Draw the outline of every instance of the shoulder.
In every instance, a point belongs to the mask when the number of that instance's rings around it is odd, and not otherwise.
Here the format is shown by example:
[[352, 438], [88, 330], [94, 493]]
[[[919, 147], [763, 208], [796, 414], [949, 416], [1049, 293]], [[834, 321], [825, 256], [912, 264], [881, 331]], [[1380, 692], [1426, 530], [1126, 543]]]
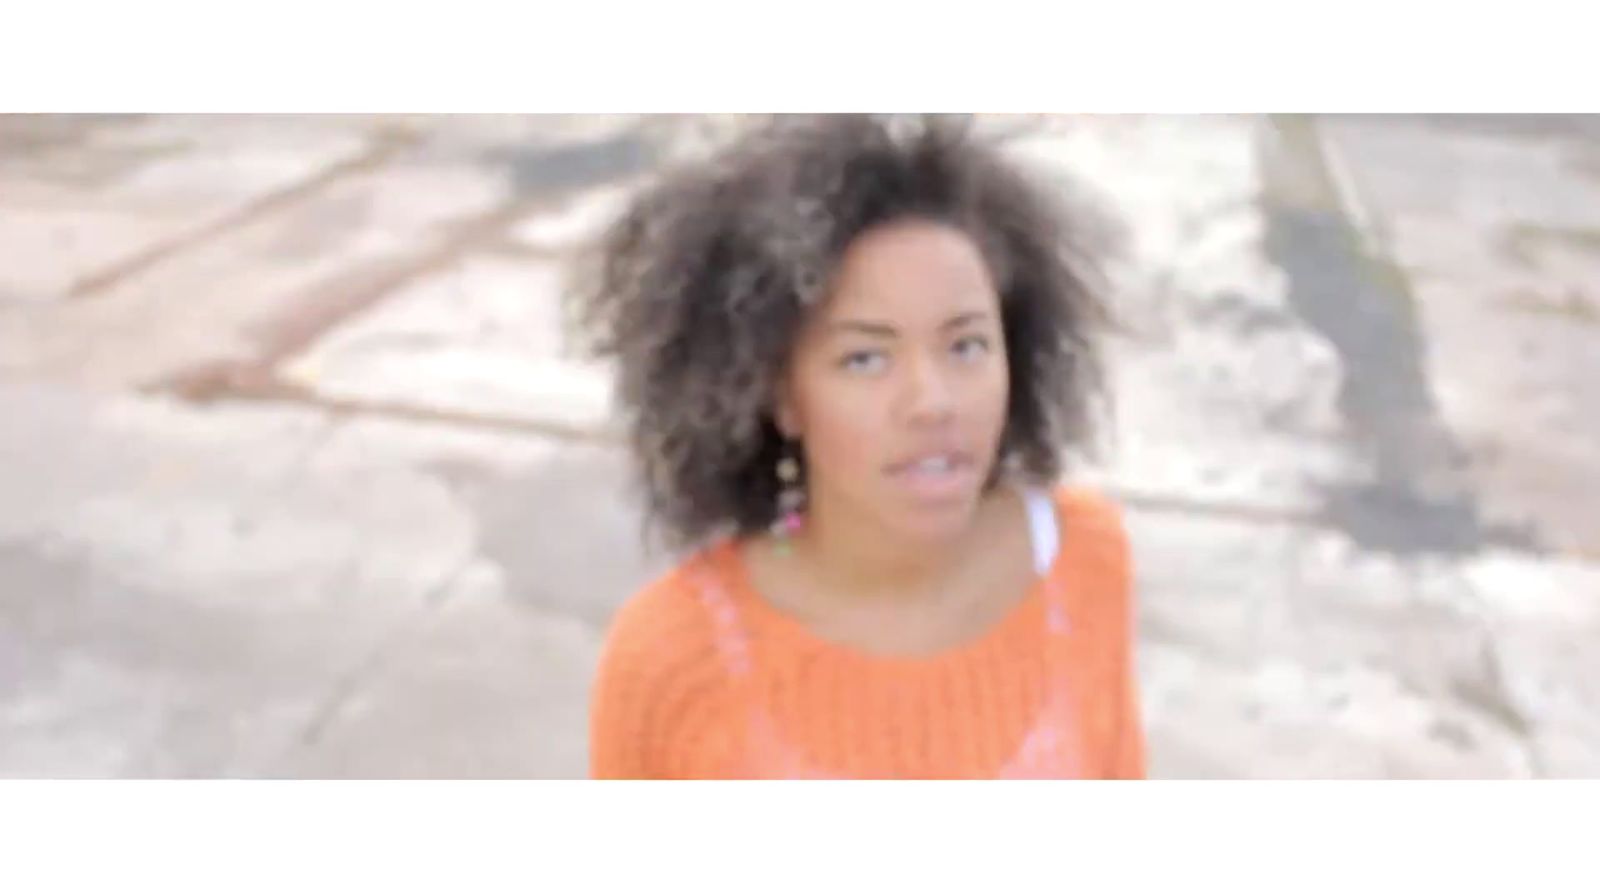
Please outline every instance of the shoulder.
[[1122, 508], [1111, 498], [1102, 492], [1076, 484], [1058, 484], [1050, 491], [1060, 517], [1061, 549], [1071, 558], [1066, 563], [1076, 576], [1090, 575], [1104, 581], [1113, 592], [1125, 596], [1131, 581], [1132, 551]]
[[1081, 484], [1067, 483], [1058, 483], [1050, 489], [1052, 499], [1065, 519], [1097, 528], [1121, 529], [1123, 509], [1108, 495], [1102, 491]]
[[1051, 494], [1062, 522], [1063, 539], [1092, 543], [1102, 548], [1127, 553], [1128, 539], [1122, 508], [1105, 493], [1083, 486], [1072, 484], [1058, 484], [1052, 489]]
[[605, 636], [601, 659], [603, 666], [622, 666], [650, 671], [713, 657], [714, 638], [707, 611], [699, 598], [700, 575], [706, 556], [698, 552], [646, 583], [619, 606], [612, 616]]
[[694, 556], [643, 586], [616, 610], [605, 635], [591, 696], [590, 723], [590, 752], [592, 777], [607, 778], [677, 777], [684, 774], [709, 718], [708, 710], [723, 694], [726, 682], [708, 612], [697, 596], [700, 556]]

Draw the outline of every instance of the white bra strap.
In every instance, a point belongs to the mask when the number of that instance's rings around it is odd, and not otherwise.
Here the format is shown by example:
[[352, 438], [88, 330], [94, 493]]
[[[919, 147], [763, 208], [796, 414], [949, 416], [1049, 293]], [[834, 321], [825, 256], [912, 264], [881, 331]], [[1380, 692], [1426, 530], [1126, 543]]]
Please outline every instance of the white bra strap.
[[1042, 576], [1047, 572], [1055, 560], [1059, 545], [1059, 532], [1054, 504], [1048, 493], [1035, 488], [1028, 488], [1022, 491], [1028, 515], [1036, 573]]

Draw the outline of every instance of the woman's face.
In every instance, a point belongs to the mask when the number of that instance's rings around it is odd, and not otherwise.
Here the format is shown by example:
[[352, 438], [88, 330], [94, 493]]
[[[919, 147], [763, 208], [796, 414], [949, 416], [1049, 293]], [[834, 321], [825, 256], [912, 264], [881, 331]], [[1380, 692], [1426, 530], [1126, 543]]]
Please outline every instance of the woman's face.
[[885, 224], [863, 233], [843, 255], [828, 300], [808, 321], [797, 343], [778, 403], [778, 426], [804, 444], [808, 495], [814, 507], [837, 508], [914, 539], [942, 539], [957, 533], [971, 516], [995, 460], [1007, 409], [1009, 381], [997, 291], [976, 244], [958, 229], [924, 220]]

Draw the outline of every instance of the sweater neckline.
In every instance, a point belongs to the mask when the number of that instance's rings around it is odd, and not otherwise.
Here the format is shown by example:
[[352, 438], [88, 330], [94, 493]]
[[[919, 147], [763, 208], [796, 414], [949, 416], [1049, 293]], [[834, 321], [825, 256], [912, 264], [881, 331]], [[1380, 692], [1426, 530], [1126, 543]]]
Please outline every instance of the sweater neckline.
[[907, 676], [939, 673], [998, 656], [1011, 659], [1016, 645], [1045, 626], [1049, 599], [1061, 600], [1064, 594], [1051, 592], [1067, 558], [1068, 526], [1058, 499], [1049, 499], [1055, 515], [1057, 550], [1046, 570], [1033, 576], [1026, 592], [1015, 600], [998, 619], [960, 642], [930, 652], [911, 654], [888, 654], [869, 651], [823, 636], [795, 616], [773, 604], [756, 588], [743, 552], [745, 544], [736, 537], [727, 537], [714, 551], [713, 557], [740, 611], [742, 621], [765, 642], [787, 651], [795, 651], [845, 665], [867, 675]]

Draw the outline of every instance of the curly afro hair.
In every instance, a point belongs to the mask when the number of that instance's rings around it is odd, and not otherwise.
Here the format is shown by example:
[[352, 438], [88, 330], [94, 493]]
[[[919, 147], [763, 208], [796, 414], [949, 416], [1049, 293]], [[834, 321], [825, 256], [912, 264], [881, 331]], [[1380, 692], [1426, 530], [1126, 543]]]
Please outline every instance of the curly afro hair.
[[1104, 385], [1096, 333], [1108, 320], [1097, 247], [1108, 247], [1103, 217], [1070, 212], [1062, 188], [1037, 182], [974, 132], [966, 118], [832, 115], [772, 118], [714, 157], [670, 171], [638, 196], [601, 238], [583, 270], [573, 309], [592, 353], [617, 364], [616, 401], [644, 480], [646, 521], [674, 547], [688, 547], [719, 534], [749, 535], [769, 526], [778, 513], [774, 467], [785, 445], [773, 418], [774, 397], [805, 315], [827, 295], [832, 270], [848, 244], [871, 226], [906, 218], [928, 219], [961, 229], [978, 245], [998, 286], [1011, 387], [1000, 452], [1011, 469], [1034, 481], [1051, 481], [1061, 473], [1063, 449], [1088, 445]]

